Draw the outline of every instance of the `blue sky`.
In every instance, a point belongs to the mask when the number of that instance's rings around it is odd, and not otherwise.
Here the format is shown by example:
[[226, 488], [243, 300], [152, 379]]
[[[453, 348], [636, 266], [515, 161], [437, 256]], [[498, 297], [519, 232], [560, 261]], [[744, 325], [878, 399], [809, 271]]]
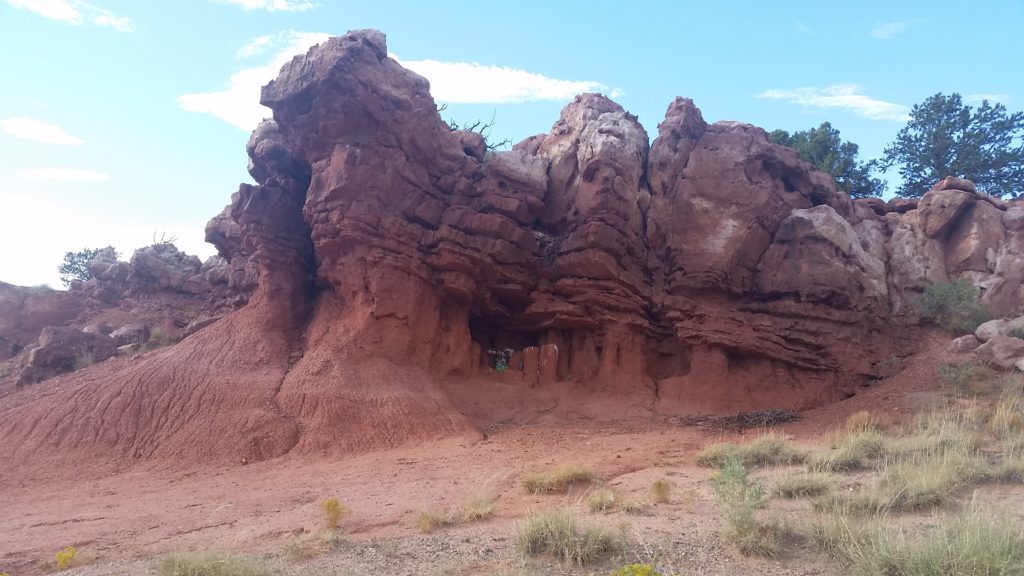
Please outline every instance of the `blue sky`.
[[65, 251], [113, 244], [125, 254], [162, 236], [175, 237], [180, 248], [205, 258], [215, 251], [203, 242], [203, 227], [247, 177], [244, 145], [255, 123], [270, 111], [258, 106], [259, 86], [275, 76], [282, 62], [328, 36], [367, 26], [385, 31], [393, 57], [430, 80], [436, 101], [450, 104], [445, 114], [461, 122], [496, 116], [492, 138], [517, 140], [549, 129], [563, 106], [579, 91], [601, 91], [637, 115], [653, 139], [668, 103], [677, 95], [692, 97], [708, 121], [737, 120], [772, 129], [800, 130], [829, 121], [868, 158], [877, 156], [903, 125], [910, 107], [937, 92], [960, 92], [968, 101], [999, 100], [1012, 111], [1024, 107], [1020, 36], [1024, 29], [1024, 3], [1019, 0], [966, 1], [762, 2], [491, 2], [361, 2], [318, 0], [0, 0], [0, 280], [25, 285], [58, 284], [56, 270]]

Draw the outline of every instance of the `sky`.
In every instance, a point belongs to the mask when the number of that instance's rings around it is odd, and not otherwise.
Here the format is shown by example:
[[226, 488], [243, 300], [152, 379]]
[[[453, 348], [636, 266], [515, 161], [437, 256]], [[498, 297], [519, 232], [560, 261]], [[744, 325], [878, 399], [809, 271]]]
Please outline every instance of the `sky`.
[[904, 125], [911, 107], [936, 93], [960, 93], [969, 103], [1001, 102], [1012, 112], [1024, 108], [1024, 52], [1018, 40], [1024, 29], [1024, 4], [1021, 0], [959, 1], [741, 1], [557, 2], [285, 0], [0, 0], [0, 279], [11, 284], [60, 286], [56, 270], [65, 252], [114, 245], [126, 260], [136, 248], [169, 238], [187, 252], [205, 259], [216, 251], [204, 241], [204, 224], [225, 206], [240, 182], [249, 182], [244, 146], [253, 127], [271, 112], [258, 104], [260, 86], [273, 79], [284, 62], [328, 37], [364, 27], [384, 30], [392, 57], [429, 80], [437, 104], [449, 104], [443, 115], [460, 123], [494, 119], [493, 142], [547, 132], [575, 93], [591, 91], [606, 93], [639, 118], [653, 140], [668, 104], [677, 96], [692, 97], [707, 121], [732, 120], [795, 132], [829, 120], [845, 139], [859, 144], [862, 159], [876, 158]]

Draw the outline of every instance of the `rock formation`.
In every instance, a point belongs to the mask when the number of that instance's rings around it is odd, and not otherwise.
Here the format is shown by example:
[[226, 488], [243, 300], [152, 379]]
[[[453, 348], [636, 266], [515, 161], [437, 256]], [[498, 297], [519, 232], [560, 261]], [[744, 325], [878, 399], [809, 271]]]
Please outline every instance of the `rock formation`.
[[[1024, 211], [977, 192], [969, 181], [947, 178], [918, 201], [852, 201], [793, 151], [770, 143], [763, 129], [735, 122], [707, 123], [691, 100], [673, 101], [653, 143], [635, 117], [604, 96], [584, 93], [566, 107], [550, 133], [529, 138], [506, 152], [486, 153], [480, 135], [450, 130], [438, 113], [427, 82], [388, 57], [383, 33], [359, 30], [331, 40], [288, 62], [261, 95], [274, 116], [256, 128], [247, 146], [254, 185], [243, 184], [206, 230], [224, 260], [205, 273], [237, 293], [251, 294], [245, 307], [166, 350], [118, 366], [113, 374], [89, 372], [60, 384], [80, 400], [51, 414], [30, 397], [15, 397], [0, 419], [1, 454], [25, 455], [41, 447], [119, 454], [131, 459], [169, 457], [253, 460], [289, 453], [348, 452], [449, 434], [476, 434], [476, 426], [535, 413], [552, 405], [581, 413], [666, 415], [763, 407], [800, 409], [849, 395], [881, 374], [875, 361], [915, 347], [917, 295], [930, 284], [962, 276], [983, 287], [985, 302], [1000, 315], [1017, 311], [1024, 295]], [[104, 281], [131, 283], [142, 276], [167, 289], [188, 291], [204, 267], [158, 251], [133, 257], [131, 272], [104, 261]], [[174, 273], [150, 273], [153, 262], [173, 263]]]

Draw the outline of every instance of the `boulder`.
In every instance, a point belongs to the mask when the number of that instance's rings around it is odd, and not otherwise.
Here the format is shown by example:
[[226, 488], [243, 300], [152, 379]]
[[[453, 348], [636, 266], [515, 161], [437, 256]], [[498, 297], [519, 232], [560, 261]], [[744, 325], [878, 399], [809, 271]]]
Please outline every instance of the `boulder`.
[[1024, 358], [1024, 340], [1012, 337], [998, 335], [993, 337], [977, 348], [976, 353], [979, 358], [1000, 369], [1005, 370], [1013, 369], [1018, 362]]
[[1008, 319], [1004, 318], [991, 320], [979, 325], [974, 335], [980, 342], [986, 342], [997, 336], [1007, 336], [1011, 332], [1019, 330], [1024, 330], [1024, 315], [1018, 318]]
[[918, 207], [920, 224], [928, 238], [937, 238], [949, 229], [951, 224], [974, 202], [974, 193], [955, 189], [940, 189], [930, 191], [923, 197]]
[[35, 383], [62, 373], [70, 372], [104, 360], [117, 354], [114, 340], [104, 335], [84, 332], [70, 327], [48, 327], [43, 329], [37, 345], [29, 353], [26, 366], [21, 371], [18, 381], [19, 385]]
[[139, 345], [149, 341], [150, 335], [150, 328], [146, 323], [136, 322], [125, 325], [109, 334], [109, 336], [115, 341], [116, 346], [120, 347], [131, 344]]
[[163, 290], [197, 293], [202, 291], [201, 284], [193, 280], [203, 265], [197, 257], [188, 255], [180, 251], [172, 243], [159, 243], [135, 251], [130, 262], [131, 269], [127, 280], [136, 292], [153, 292]]
[[952, 176], [948, 176], [935, 184], [931, 189], [933, 191], [956, 190], [963, 191], [973, 194], [977, 191], [975, 185], [971, 180]]
[[957, 354], [973, 351], [981, 344], [976, 336], [971, 334], [959, 337], [953, 340], [948, 350], [952, 353]]

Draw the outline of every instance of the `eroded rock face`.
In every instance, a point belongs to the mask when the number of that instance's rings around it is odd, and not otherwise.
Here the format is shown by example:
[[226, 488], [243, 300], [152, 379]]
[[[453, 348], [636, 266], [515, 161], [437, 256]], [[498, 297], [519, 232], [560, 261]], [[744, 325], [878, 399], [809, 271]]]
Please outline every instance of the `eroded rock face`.
[[[356, 451], [451, 434], [474, 434], [475, 426], [501, 421], [493, 405], [514, 397], [507, 412], [539, 410], [554, 389], [572, 390], [579, 412], [614, 405], [616, 415], [803, 408], [843, 397], [882, 374], [875, 360], [915, 348], [916, 300], [928, 285], [962, 275], [971, 279], [1000, 310], [1020, 305], [1024, 268], [1020, 239], [1024, 216], [977, 193], [969, 181], [948, 178], [921, 200], [853, 202], [826, 176], [770, 140], [761, 128], [734, 122], [707, 123], [690, 99], [672, 101], [653, 144], [635, 117], [604, 96], [583, 93], [566, 106], [548, 134], [531, 137], [507, 152], [487, 153], [478, 135], [452, 131], [440, 117], [426, 80], [389, 59], [383, 33], [358, 30], [327, 42], [288, 62], [261, 95], [275, 117], [256, 128], [247, 146], [254, 185], [244, 183], [205, 230], [222, 258], [207, 265], [161, 252], [138, 257], [157, 285], [185, 291], [197, 277], [251, 294], [245, 307], [188, 337], [177, 346], [118, 372], [116, 394], [98, 381], [79, 382], [81, 402], [58, 419], [89, 419], [90, 402], [147, 402], [144, 413], [181, 409], [188, 424], [129, 420], [141, 410], [122, 405], [115, 428], [92, 432], [96, 447], [137, 458], [165, 456], [262, 459], [290, 452]], [[26, 447], [66, 440], [32, 436], [19, 423], [35, 417], [38, 431], [58, 427], [56, 416], [40, 415], [28, 399], [0, 429]], [[107, 264], [104, 274], [129, 284], [142, 273]], [[204, 404], [187, 402], [200, 393]]]

